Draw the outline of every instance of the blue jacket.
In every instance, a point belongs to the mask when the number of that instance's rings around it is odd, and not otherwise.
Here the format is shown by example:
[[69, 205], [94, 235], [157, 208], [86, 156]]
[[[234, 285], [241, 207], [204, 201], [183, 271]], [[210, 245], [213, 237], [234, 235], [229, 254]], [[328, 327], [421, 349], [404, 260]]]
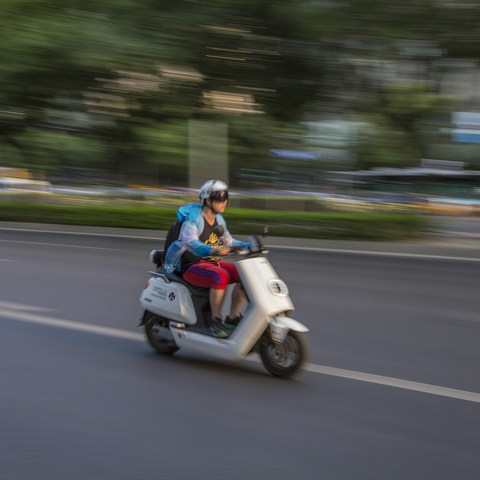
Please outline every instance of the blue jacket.
[[[189, 204], [179, 208], [176, 213], [178, 221], [183, 222], [178, 239], [171, 244], [166, 254], [164, 269], [169, 273], [171, 273], [176, 270], [180, 271], [181, 261], [181, 256], [187, 249], [195, 255], [203, 258], [213, 254], [214, 249], [200, 241], [199, 237], [203, 231], [205, 222], [202, 213], [202, 206], [199, 204]], [[228, 231], [226, 223], [221, 214], [216, 215], [217, 224], [224, 227], [224, 234], [222, 237], [222, 243], [227, 246], [234, 246], [241, 245], [248, 248], [247, 243], [234, 239]]]

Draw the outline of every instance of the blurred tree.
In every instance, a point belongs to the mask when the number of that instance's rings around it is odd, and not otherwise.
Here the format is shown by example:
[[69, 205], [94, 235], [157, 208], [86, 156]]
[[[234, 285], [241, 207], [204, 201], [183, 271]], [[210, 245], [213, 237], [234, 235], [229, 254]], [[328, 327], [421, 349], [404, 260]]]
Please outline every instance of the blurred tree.
[[[267, 113], [284, 120], [295, 119], [314, 93], [320, 70], [314, 45], [287, 37], [294, 31], [288, 13], [295, 12], [295, 5], [282, 4], [278, 7], [274, 1], [240, 3], [226, 0], [205, 5], [184, 0], [177, 3], [142, 1], [69, 2], [68, 8], [60, 1], [13, 0], [5, 3], [4, 27], [1, 31], [0, 74], [5, 88], [0, 94], [1, 114], [0, 137], [18, 151], [29, 165], [41, 169], [47, 168], [40, 159], [45, 156], [32, 154], [31, 148], [40, 146], [23, 133], [33, 128], [67, 131], [74, 135], [91, 131], [108, 146], [107, 154], [112, 171], [131, 170], [131, 164], [151, 163], [152, 155], [145, 153], [136, 132], [145, 130], [150, 123], [161, 130], [172, 121], [194, 117], [211, 117], [221, 112], [229, 114]], [[52, 143], [50, 154], [57, 144], [61, 150], [61, 141]], [[166, 162], [164, 154], [157, 162]]]
[[434, 94], [428, 86], [424, 84], [411, 85], [402, 83], [379, 86], [378, 91], [365, 108], [369, 113], [368, 117], [375, 126], [370, 133], [364, 134], [357, 146], [358, 166], [363, 169], [381, 166], [406, 167], [418, 164], [418, 160], [428, 156], [428, 137], [422, 133], [421, 122], [441, 114], [450, 103], [447, 99]]
[[[430, 91], [401, 86], [404, 62], [416, 64], [415, 81], [429, 85], [441, 72], [436, 63], [443, 58], [480, 58], [479, 12], [474, 1], [404, 0], [349, 0], [255, 0], [179, 1], [155, 0], [73, 0], [66, 3], [59, 0], [0, 0], [2, 15], [0, 33], [0, 143], [8, 146], [9, 156], [1, 155], [5, 165], [23, 163], [33, 169], [52, 171], [58, 163], [94, 165], [116, 172], [150, 176], [152, 172], [172, 172], [162, 180], [181, 183], [186, 160], [185, 127], [188, 118], [228, 119], [232, 138], [232, 174], [236, 174], [243, 161], [255, 162], [269, 168], [268, 150], [277, 128], [295, 124], [308, 113], [313, 119], [328, 107], [329, 112], [377, 112], [383, 127], [404, 136], [420, 156], [424, 148], [419, 130], [422, 119], [436, 113], [442, 104]], [[290, 146], [299, 143], [292, 136]]]
[[[85, 121], [76, 122], [71, 107], [75, 104], [79, 114], [86, 111], [82, 99], [82, 93], [97, 83], [96, 76], [101, 75], [109, 76], [116, 59], [117, 38], [109, 20], [103, 15], [82, 9], [76, 10], [74, 4], [79, 2], [71, 2], [72, 8], [65, 8], [64, 3], [58, 1], [38, 2], [30, 0], [13, 0], [2, 3], [2, 27], [0, 31], [0, 75], [2, 87], [0, 94], [0, 138], [17, 149], [18, 153], [33, 167], [32, 147], [39, 147], [35, 142], [31, 143], [31, 129], [42, 129], [77, 132], [84, 129]], [[52, 137], [51, 149], [62, 149], [61, 137]], [[66, 121], [59, 118], [61, 110], [71, 117]], [[42, 169], [44, 164], [40, 162], [35, 168]]]
[[188, 123], [185, 121], [171, 121], [171, 122], [160, 124], [153, 123], [148, 125], [137, 127], [135, 130], [138, 140], [137, 144], [140, 152], [144, 159], [144, 163], [143, 170], [139, 170], [138, 165], [131, 165], [129, 172], [129, 176], [137, 179], [138, 181], [142, 179], [153, 185], [183, 185], [185, 182], [185, 175], [188, 170]]
[[20, 138], [20, 143], [26, 146], [28, 154], [23, 160], [23, 166], [35, 171], [39, 171], [38, 166], [42, 166], [41, 171], [50, 174], [56, 172], [59, 167], [67, 166], [83, 169], [99, 169], [108, 170], [109, 165], [100, 162], [99, 159], [106, 158], [105, 153], [106, 145], [102, 140], [91, 134], [79, 134], [73, 135], [67, 132], [56, 131], [45, 129], [29, 128], [23, 132]]
[[418, 158], [416, 149], [410, 143], [407, 135], [403, 132], [397, 130], [387, 123], [382, 123], [381, 119], [373, 119], [372, 128], [362, 130], [356, 143], [352, 146], [356, 159], [356, 168], [364, 170], [380, 167], [385, 167], [402, 168], [414, 166], [418, 163]]
[[[254, 116], [235, 116], [228, 119], [229, 129], [229, 138], [230, 176], [232, 185], [238, 187], [244, 187], [249, 182], [246, 176], [246, 169], [251, 169], [260, 170], [264, 172], [264, 176], [267, 177], [271, 174], [265, 172], [272, 172], [276, 169], [274, 163], [269, 155], [269, 151], [278, 131], [278, 123], [273, 121], [271, 118], [265, 115], [256, 115]], [[265, 178], [263, 183], [268, 184], [269, 180]]]

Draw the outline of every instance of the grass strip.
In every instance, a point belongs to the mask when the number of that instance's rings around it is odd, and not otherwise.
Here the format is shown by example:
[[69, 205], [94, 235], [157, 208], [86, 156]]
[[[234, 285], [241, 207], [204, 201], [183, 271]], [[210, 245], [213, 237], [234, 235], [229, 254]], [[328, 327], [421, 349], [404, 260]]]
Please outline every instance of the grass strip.
[[[420, 215], [389, 213], [357, 213], [278, 211], [229, 208], [225, 215], [230, 231], [236, 234], [253, 235], [260, 235], [265, 225], [269, 226], [270, 235], [277, 236], [303, 238], [347, 239], [395, 240], [416, 237], [427, 231], [429, 226], [427, 218]], [[42, 223], [145, 229], [166, 230], [175, 220], [176, 207], [164, 207], [129, 205], [111, 206], [63, 204], [48, 204], [13, 202], [0, 202], [0, 221]]]

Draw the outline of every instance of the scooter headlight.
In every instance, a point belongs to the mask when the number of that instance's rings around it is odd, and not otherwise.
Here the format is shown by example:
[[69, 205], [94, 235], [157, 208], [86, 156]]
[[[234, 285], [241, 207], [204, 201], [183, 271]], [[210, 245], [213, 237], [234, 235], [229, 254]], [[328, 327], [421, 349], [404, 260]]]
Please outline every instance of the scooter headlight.
[[275, 278], [269, 281], [269, 287], [272, 293], [279, 296], [287, 296], [289, 292], [288, 293], [288, 288], [285, 282], [279, 279]]

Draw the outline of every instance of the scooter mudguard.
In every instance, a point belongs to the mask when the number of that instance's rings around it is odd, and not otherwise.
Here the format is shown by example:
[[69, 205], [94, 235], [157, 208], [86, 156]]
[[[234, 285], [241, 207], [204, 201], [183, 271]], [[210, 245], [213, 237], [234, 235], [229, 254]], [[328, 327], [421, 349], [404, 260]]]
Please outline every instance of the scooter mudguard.
[[293, 330], [299, 332], [306, 332], [310, 330], [307, 327], [298, 321], [294, 319], [281, 315], [275, 317], [274, 321], [270, 325], [269, 327], [271, 331], [273, 339], [279, 342], [283, 342], [289, 330]]

